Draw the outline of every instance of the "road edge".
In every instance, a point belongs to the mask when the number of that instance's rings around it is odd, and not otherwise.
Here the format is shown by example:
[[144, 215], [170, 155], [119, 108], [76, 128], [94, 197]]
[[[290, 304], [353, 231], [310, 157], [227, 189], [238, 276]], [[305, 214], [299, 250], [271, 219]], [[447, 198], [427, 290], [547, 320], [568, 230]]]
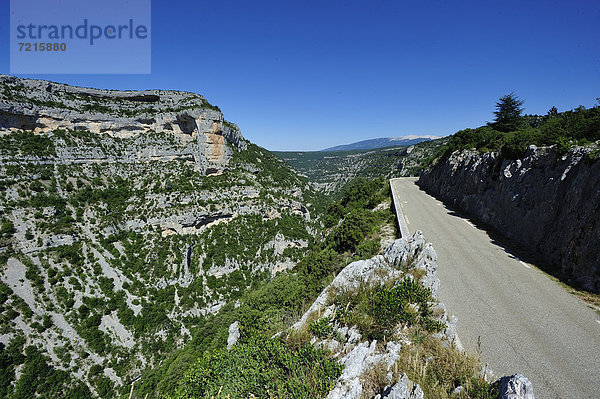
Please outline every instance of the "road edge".
[[392, 206], [394, 207], [396, 214], [396, 219], [399, 227], [400, 233], [401, 238], [408, 238], [410, 235], [406, 221], [406, 220], [402, 211], [400, 201], [396, 192], [393, 182], [399, 178], [393, 178], [389, 180], [390, 188], [392, 195]]

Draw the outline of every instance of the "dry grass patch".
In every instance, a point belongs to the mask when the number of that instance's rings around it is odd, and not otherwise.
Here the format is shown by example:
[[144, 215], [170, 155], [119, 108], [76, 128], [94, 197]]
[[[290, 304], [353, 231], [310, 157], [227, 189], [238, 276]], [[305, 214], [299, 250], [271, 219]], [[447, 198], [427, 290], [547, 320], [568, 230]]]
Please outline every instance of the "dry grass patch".
[[[412, 381], [419, 384], [423, 390], [426, 398], [430, 399], [467, 398], [493, 399], [497, 397], [493, 387], [480, 376], [480, 361], [475, 357], [461, 352], [455, 348], [445, 346], [441, 341], [423, 333], [417, 329], [413, 329], [411, 336], [413, 344], [404, 346], [401, 351], [401, 357], [394, 368], [406, 373]], [[451, 394], [459, 386], [463, 386], [463, 391], [457, 394]]]

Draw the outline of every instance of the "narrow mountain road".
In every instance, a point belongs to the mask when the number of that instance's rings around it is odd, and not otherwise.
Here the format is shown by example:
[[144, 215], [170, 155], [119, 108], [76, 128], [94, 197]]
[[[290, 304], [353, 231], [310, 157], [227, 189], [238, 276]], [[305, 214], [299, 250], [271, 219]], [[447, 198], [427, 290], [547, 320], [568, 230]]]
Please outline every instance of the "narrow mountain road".
[[392, 180], [392, 187], [395, 191], [410, 232], [421, 230], [437, 251], [439, 269], [437, 273], [440, 280], [439, 300], [445, 303], [448, 313], [458, 316], [458, 332], [465, 349], [476, 353], [479, 336], [482, 361], [487, 362], [497, 376], [522, 373], [532, 382], [536, 399], [573, 399], [600, 398], [600, 315], [537, 269], [519, 259], [468, 220], [460, 217], [418, 187], [414, 178], [402, 178]]

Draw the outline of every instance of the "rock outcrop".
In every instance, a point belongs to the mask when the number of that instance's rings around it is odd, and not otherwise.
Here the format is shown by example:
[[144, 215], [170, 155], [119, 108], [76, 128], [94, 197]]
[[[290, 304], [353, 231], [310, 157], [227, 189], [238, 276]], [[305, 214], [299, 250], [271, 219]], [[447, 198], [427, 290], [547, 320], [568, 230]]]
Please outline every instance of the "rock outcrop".
[[479, 153], [475, 151], [455, 152], [445, 161], [423, 172], [418, 182], [421, 188], [490, 226], [507, 237], [535, 251], [546, 262], [557, 267], [563, 278], [570, 280], [590, 291], [600, 292], [600, 223], [600, 164], [587, 154], [598, 149], [596, 145], [577, 147], [561, 156], [552, 148], [538, 148], [531, 145], [522, 159], [514, 160], [501, 159], [497, 153]]
[[[324, 317], [329, 317], [335, 312], [335, 306], [329, 304], [330, 298], [340, 292], [381, 285], [404, 278], [413, 278], [406, 270], [418, 270], [423, 276], [420, 281], [435, 294], [440, 283], [435, 274], [437, 269], [436, 254], [431, 244], [426, 243], [421, 232], [416, 232], [412, 237], [395, 240], [383, 255], [379, 255], [367, 260], [360, 260], [347, 265], [323, 291], [303, 316], [292, 328], [298, 330], [306, 328], [309, 321], [317, 313]], [[403, 345], [410, 345], [410, 341], [389, 341], [384, 344], [363, 339], [356, 327], [336, 327], [334, 338], [312, 341], [315, 345], [329, 349], [333, 354], [345, 367], [342, 375], [328, 396], [328, 399], [359, 398], [366, 394], [364, 384], [368, 374], [377, 368], [383, 373], [386, 385], [377, 398], [423, 399], [423, 392], [419, 386], [411, 382], [405, 374], [394, 371], [394, 365], [400, 357], [400, 351]], [[447, 327], [438, 337], [449, 344], [457, 342], [455, 318], [448, 318], [444, 310], [443, 304], [438, 304], [441, 314], [438, 319]]]
[[227, 348], [228, 350], [232, 348], [237, 342], [240, 337], [239, 323], [237, 321], [233, 323], [229, 327], [228, 331]]

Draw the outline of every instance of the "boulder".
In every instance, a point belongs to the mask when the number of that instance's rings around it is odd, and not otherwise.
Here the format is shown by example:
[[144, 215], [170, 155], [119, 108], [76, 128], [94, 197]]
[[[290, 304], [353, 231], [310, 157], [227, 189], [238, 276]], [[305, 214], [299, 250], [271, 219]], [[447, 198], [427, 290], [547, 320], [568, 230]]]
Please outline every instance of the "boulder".
[[236, 321], [229, 326], [229, 333], [227, 343], [227, 350], [231, 349], [233, 345], [235, 345], [240, 337], [239, 323]]
[[499, 399], [535, 399], [531, 382], [527, 378], [520, 374], [516, 374], [500, 378], [497, 383], [499, 388]]

